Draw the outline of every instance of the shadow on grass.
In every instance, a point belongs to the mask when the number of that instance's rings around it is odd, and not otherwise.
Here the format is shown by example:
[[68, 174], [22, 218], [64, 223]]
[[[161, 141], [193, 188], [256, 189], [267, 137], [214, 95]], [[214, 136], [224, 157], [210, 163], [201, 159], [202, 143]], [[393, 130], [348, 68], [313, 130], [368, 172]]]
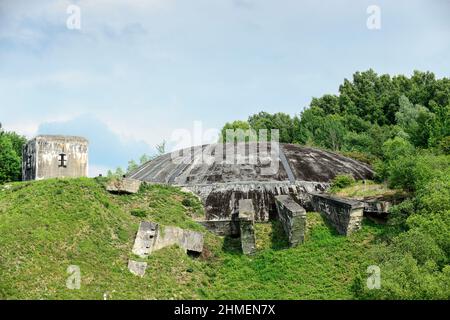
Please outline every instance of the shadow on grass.
[[[271, 226], [270, 231], [270, 237], [268, 234], [267, 236], [270, 240], [270, 247], [265, 247], [274, 250], [281, 250], [289, 248], [288, 238], [287, 237], [280, 221], [276, 220], [271, 220], [270, 223]], [[222, 250], [225, 252], [236, 255], [242, 255], [241, 240], [240, 236], [226, 236], [223, 243]], [[255, 236], [258, 237], [258, 233], [255, 232]], [[259, 235], [263, 237], [263, 235]]]
[[240, 237], [225, 236], [222, 248], [222, 251], [228, 253], [236, 255], [241, 255], [242, 253], [241, 245], [241, 241]]
[[[365, 234], [369, 232], [374, 235], [372, 242], [377, 243], [384, 242], [388, 242], [394, 237], [404, 231], [399, 226], [395, 226], [387, 224], [382, 224], [375, 222], [368, 218], [364, 216], [362, 223], [362, 228], [357, 231], [355, 235], [362, 232]], [[339, 233], [333, 225], [328, 219], [325, 214], [321, 213], [320, 212], [320, 216], [324, 224], [332, 236], [340, 236], [347, 237], [344, 235]], [[370, 231], [367, 230], [370, 229]]]
[[289, 248], [289, 244], [287, 235], [286, 234], [280, 221], [278, 220], [272, 220], [270, 221], [272, 229], [271, 236], [271, 248], [274, 250], [280, 250], [284, 249]]
[[341, 234], [335, 229], [337, 228], [334, 226], [333, 225], [326, 216], [326, 214], [319, 212], [321, 218], [324, 224], [327, 228], [332, 236], [346, 236]]

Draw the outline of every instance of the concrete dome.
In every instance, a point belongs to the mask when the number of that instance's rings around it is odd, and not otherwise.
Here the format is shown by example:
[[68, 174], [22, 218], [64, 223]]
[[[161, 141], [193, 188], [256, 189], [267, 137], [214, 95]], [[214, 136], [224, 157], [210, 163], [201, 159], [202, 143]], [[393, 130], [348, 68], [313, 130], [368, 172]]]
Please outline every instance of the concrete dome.
[[252, 199], [256, 214], [255, 219], [261, 221], [267, 221], [276, 210], [274, 196], [286, 194], [291, 195], [297, 202], [306, 208], [311, 208], [311, 195], [316, 192], [322, 192], [329, 186], [329, 182], [338, 174], [351, 174], [356, 179], [371, 179], [374, 173], [368, 165], [334, 153], [308, 147], [290, 144], [283, 144], [275, 145], [274, 150], [269, 147], [252, 142], [235, 144], [213, 144], [194, 147], [163, 155], [143, 165], [128, 176], [132, 178], [152, 183], [170, 184], [180, 186], [199, 195], [205, 206], [206, 220], [223, 221], [237, 215], [239, 199]]
[[[260, 151], [257, 143], [240, 144], [213, 144], [200, 146], [182, 150], [160, 156], [145, 164], [129, 175], [130, 178], [156, 183], [163, 183], [184, 186], [225, 183], [272, 182], [286, 181], [292, 183], [296, 181], [328, 182], [339, 174], [351, 174], [356, 179], [369, 179], [373, 178], [373, 172], [368, 165], [334, 153], [308, 147], [290, 144], [280, 144], [279, 151], [275, 158], [270, 158], [267, 154], [263, 155]], [[234, 155], [234, 159], [225, 157], [229, 154]], [[217, 151], [222, 151], [223, 157], [219, 156]], [[269, 144], [268, 152], [272, 151]], [[208, 162], [208, 157], [214, 161]]]

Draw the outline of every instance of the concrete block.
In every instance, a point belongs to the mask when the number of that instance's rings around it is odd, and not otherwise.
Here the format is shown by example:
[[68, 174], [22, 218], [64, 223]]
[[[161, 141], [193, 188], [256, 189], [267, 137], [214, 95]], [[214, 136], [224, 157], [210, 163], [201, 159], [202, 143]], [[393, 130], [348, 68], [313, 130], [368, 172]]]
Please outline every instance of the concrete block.
[[145, 274], [147, 266], [147, 263], [145, 262], [140, 262], [132, 260], [129, 260], [128, 263], [128, 268], [130, 272], [137, 276], [143, 277]]
[[362, 224], [364, 207], [364, 203], [358, 201], [322, 194], [313, 194], [312, 199], [313, 209], [325, 215], [331, 224], [336, 228], [337, 232], [344, 235], [348, 235], [360, 229]]
[[112, 180], [110, 181], [106, 187], [107, 192], [118, 193], [136, 193], [138, 192], [142, 182], [139, 180], [132, 179], [128, 178], [122, 178], [124, 179]]
[[252, 200], [248, 199], [240, 199], [239, 202], [239, 213], [240, 233], [242, 250], [244, 254], [252, 254], [256, 252], [256, 242], [254, 228], [254, 221], [255, 211], [252, 202]]
[[190, 251], [200, 253], [203, 251], [204, 240], [203, 235], [202, 233], [186, 230], [185, 230], [183, 234], [183, 236], [181, 240], [181, 247], [182, 247], [188, 251]]
[[187, 251], [191, 251], [201, 253], [203, 250], [204, 241], [202, 233], [189, 230], [185, 230], [177, 227], [169, 226], [160, 227], [157, 223], [145, 221], [141, 223], [138, 231], [136, 237], [132, 252], [137, 255], [143, 258], [148, 256], [153, 252], [172, 245], [177, 245]]
[[152, 251], [155, 245], [156, 240], [158, 231], [158, 224], [151, 222], [144, 221], [141, 222], [136, 236], [134, 245], [132, 251], [135, 254], [143, 258], [148, 256]]
[[306, 227], [306, 210], [293, 200], [292, 196], [286, 195], [275, 196], [275, 200], [279, 219], [288, 238], [289, 244], [292, 247], [304, 242], [305, 231]]

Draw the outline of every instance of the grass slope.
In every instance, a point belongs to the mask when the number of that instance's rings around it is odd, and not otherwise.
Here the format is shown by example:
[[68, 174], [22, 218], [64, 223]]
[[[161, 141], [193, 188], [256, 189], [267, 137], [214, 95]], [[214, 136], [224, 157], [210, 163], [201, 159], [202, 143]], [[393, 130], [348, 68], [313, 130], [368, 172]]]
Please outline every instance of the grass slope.
[[[349, 237], [338, 236], [316, 213], [308, 213], [308, 233], [306, 243], [296, 248], [288, 249], [279, 223], [256, 224], [259, 253], [250, 257], [240, 254], [239, 239], [221, 238], [210, 233], [194, 221], [203, 213], [195, 197], [176, 188], [163, 186], [145, 186], [137, 195], [111, 195], [104, 190], [103, 180], [82, 178], [78, 179], [58, 179], [10, 184], [7, 188], [0, 186], [0, 299], [103, 299], [104, 295], [113, 299], [286, 299], [337, 299], [352, 298], [352, 284], [356, 273], [371, 264], [370, 251], [378, 237], [382, 236], [386, 228], [366, 222], [361, 231]], [[149, 256], [147, 273], [142, 279], [128, 272], [127, 265], [138, 224], [143, 218], [166, 225], [174, 225], [203, 232], [205, 236], [205, 246], [203, 254], [198, 258], [192, 258], [176, 247], [166, 248]], [[81, 290], [66, 289], [67, 268], [71, 265], [78, 265], [81, 271]], [[146, 218], [133, 216], [129, 212], [145, 213]]]

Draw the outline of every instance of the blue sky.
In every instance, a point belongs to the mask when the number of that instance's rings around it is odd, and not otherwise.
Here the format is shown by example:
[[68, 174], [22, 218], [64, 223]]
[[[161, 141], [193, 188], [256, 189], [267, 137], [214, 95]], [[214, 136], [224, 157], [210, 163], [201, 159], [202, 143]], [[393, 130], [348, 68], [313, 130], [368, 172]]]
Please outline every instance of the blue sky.
[[[244, 119], [260, 110], [297, 114], [308, 104], [313, 96], [336, 92], [340, 83], [357, 71], [372, 68], [378, 73], [411, 74], [413, 70], [431, 70], [439, 77], [450, 76], [450, 0], [369, 0], [331, 0], [325, 1], [277, 0], [118, 0], [42, 1], [0, 0], [0, 121], [7, 130], [14, 130], [31, 137], [39, 133], [54, 133], [82, 135], [90, 139], [90, 174], [94, 175], [117, 166], [126, 166], [127, 159], [138, 158], [143, 153], [152, 153], [155, 145], [166, 139], [170, 148], [178, 144], [171, 139], [174, 131], [181, 129], [192, 131], [195, 123], [201, 123], [203, 130], [221, 127], [227, 120]], [[71, 30], [66, 27], [67, 7], [75, 3], [81, 10], [81, 30]], [[365, 24], [369, 16], [366, 11], [369, 5], [378, 5], [381, 10], [381, 30], [369, 30]]]

